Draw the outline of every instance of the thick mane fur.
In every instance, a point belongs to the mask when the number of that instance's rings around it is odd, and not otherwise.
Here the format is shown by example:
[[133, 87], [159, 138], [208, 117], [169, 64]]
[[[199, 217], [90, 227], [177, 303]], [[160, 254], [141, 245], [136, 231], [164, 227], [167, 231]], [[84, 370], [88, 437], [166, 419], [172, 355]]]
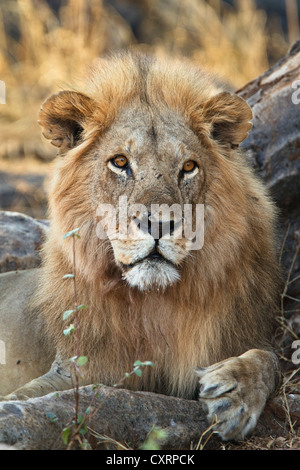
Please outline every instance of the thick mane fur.
[[[130, 371], [135, 360], [150, 360], [156, 367], [145, 370], [141, 379], [133, 378], [125, 386], [193, 398], [197, 381], [193, 369], [197, 366], [205, 366], [234, 355], [238, 355], [250, 348], [270, 348], [278, 280], [274, 233], [275, 210], [262, 185], [254, 176], [240, 151], [230, 149], [211, 138], [211, 124], [204, 119], [204, 111], [209, 101], [217, 92], [211, 78], [205, 73], [178, 61], [161, 61], [136, 54], [122, 54], [101, 60], [94, 66], [85, 89], [78, 90], [97, 104], [85, 117], [81, 142], [58, 157], [55, 163], [49, 198], [50, 232], [43, 250], [43, 264], [41, 280], [35, 301], [35, 307], [45, 319], [47, 335], [64, 357], [74, 357], [74, 337], [67, 338], [62, 334], [66, 325], [62, 320], [62, 313], [74, 305], [73, 286], [69, 280], [62, 280], [63, 275], [72, 272], [72, 239], [63, 240], [63, 234], [79, 226], [81, 239], [75, 242], [78, 300], [89, 307], [80, 312], [78, 332], [80, 342], [80, 352], [90, 359], [84, 370], [88, 381], [115, 384], [125, 373]], [[110, 243], [95, 236], [97, 220], [91, 191], [92, 171], [92, 160], [94, 148], [120, 111], [136, 100], [146, 101], [153, 111], [167, 106], [183, 117], [211, 156], [210, 166], [206, 173], [206, 190], [199, 203], [205, 203], [205, 231], [203, 248], [191, 253], [181, 268], [181, 280], [162, 292], [155, 290], [144, 292], [128, 287], [115, 263]]]

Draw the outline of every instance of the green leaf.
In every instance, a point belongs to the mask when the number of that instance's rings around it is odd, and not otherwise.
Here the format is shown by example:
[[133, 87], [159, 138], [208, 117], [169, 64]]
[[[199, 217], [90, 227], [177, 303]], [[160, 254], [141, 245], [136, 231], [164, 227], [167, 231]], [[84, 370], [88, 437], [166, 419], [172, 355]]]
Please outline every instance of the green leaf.
[[99, 388], [105, 386], [102, 384], [93, 384], [92, 390], [94, 391], [98, 389]]
[[81, 427], [79, 431], [80, 434], [83, 435], [87, 433], [88, 431], [88, 427], [84, 424], [82, 425], [81, 426]]
[[77, 233], [80, 229], [81, 228], [78, 228], [74, 229], [66, 233], [63, 237], [63, 239], [65, 239], [71, 236], [74, 236], [72, 237], [76, 236], [77, 238], [81, 238], [80, 237]]
[[63, 429], [62, 434], [61, 436], [63, 441], [65, 445], [67, 445], [71, 429], [68, 427], [67, 427]]
[[74, 274], [67, 274], [63, 276], [62, 279], [73, 278], [75, 277]]
[[87, 308], [87, 305], [81, 304], [83, 305], [79, 305], [77, 308], [77, 310], [79, 310]]
[[138, 360], [136, 361], [135, 361], [133, 365], [136, 367], [152, 366], [153, 368], [154, 364], [150, 361], [145, 361], [143, 362]]
[[88, 362], [88, 358], [85, 356], [80, 356], [77, 361], [77, 364], [79, 367], [84, 365]]
[[48, 419], [49, 417], [50, 422], [54, 423], [55, 422], [58, 420], [57, 416], [53, 413], [52, 412], [48, 412], [46, 415]]
[[137, 360], [138, 361], [135, 361], [133, 365], [136, 366], [141, 366], [143, 363], [141, 361]]
[[145, 366], [149, 366], [154, 367], [154, 364], [150, 361], [147, 361], [143, 362], [144, 367]]
[[161, 446], [168, 436], [168, 432], [165, 430], [161, 428], [154, 427], [150, 432], [146, 439], [144, 443], [140, 448], [142, 450], [160, 450]]
[[75, 314], [75, 310], [68, 310], [64, 312], [63, 315], [63, 320], [65, 320], [69, 318], [74, 312]]
[[76, 362], [77, 358], [77, 356], [74, 356], [70, 358], [69, 361], [69, 362], [74, 363]]
[[76, 329], [74, 325], [75, 324], [71, 324], [69, 327], [63, 330], [63, 334], [68, 337], [69, 335], [70, 337], [70, 334], [76, 330]]
[[142, 375], [142, 371], [138, 368], [134, 370], [134, 373], [139, 377], [143, 376]]

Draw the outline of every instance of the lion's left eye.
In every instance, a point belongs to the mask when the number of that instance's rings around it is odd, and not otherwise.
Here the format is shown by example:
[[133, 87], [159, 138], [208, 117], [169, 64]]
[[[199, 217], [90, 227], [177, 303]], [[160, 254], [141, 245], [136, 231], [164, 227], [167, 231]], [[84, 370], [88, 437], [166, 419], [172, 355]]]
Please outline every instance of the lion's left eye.
[[118, 168], [123, 168], [125, 169], [128, 165], [128, 158], [123, 155], [119, 155], [117, 156], [116, 156], [111, 160], [114, 166], [116, 166]]
[[196, 167], [197, 166], [196, 162], [192, 160], [189, 160], [185, 162], [183, 166], [183, 172], [186, 173], [192, 172]]

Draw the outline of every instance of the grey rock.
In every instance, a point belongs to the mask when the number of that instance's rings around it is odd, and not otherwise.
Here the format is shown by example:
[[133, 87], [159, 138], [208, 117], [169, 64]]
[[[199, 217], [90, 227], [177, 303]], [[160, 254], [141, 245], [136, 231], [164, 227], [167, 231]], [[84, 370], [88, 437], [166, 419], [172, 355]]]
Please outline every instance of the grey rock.
[[0, 211], [0, 273], [11, 271], [29, 269], [40, 266], [40, 249], [49, 226], [49, 222], [45, 220], [36, 220], [24, 214], [14, 212]]
[[[282, 317], [283, 324], [287, 318], [289, 325], [298, 323], [292, 319], [300, 308], [300, 41], [296, 41], [286, 56], [263, 74], [247, 84], [241, 89], [236, 92], [246, 100], [253, 110], [253, 127], [248, 137], [243, 144], [247, 157], [268, 188], [278, 207], [278, 248], [283, 274], [282, 302], [278, 315]], [[286, 330], [283, 335], [288, 335]]]
[[23, 212], [35, 218], [45, 218], [47, 211], [47, 193], [45, 187], [45, 183], [46, 175], [40, 174], [17, 174], [13, 172], [6, 172], [0, 171], [0, 210]]
[[[251, 162], [270, 190], [279, 207], [285, 210], [298, 205], [299, 211], [300, 195], [300, 103], [296, 103], [300, 96], [300, 92], [297, 93], [295, 82], [300, 79], [300, 53], [295, 44], [293, 48], [287, 56], [259, 77], [249, 83], [237, 93], [246, 100], [253, 110], [253, 127], [248, 137], [243, 144]], [[300, 82], [297, 89], [300, 90]]]
[[[157, 443], [161, 449], [175, 450], [184, 449], [196, 449], [197, 445], [205, 445], [204, 449], [222, 449], [222, 444], [218, 438], [207, 431], [208, 426], [205, 413], [200, 402], [146, 392], [135, 392], [102, 386], [96, 390], [92, 385], [79, 388], [79, 414], [85, 417], [85, 423], [90, 431], [83, 436], [90, 442], [93, 449], [117, 449], [119, 445], [132, 449], [139, 449], [144, 444], [152, 429], [156, 427], [165, 431], [164, 438]], [[61, 438], [63, 429], [69, 427], [71, 431], [69, 437], [69, 448], [78, 448], [78, 440], [71, 441], [74, 429], [71, 424], [74, 419], [74, 389], [56, 394], [50, 394], [40, 398], [32, 398], [25, 402], [18, 401], [0, 403], [0, 442], [20, 450], [61, 450], [67, 447]], [[285, 404], [281, 398], [276, 398], [269, 403], [260, 419], [255, 432], [255, 436], [289, 436], [289, 423], [284, 409]], [[300, 421], [295, 422], [298, 414], [300, 399], [297, 395], [286, 396], [289, 406], [291, 418], [295, 424], [295, 430], [299, 428]]]

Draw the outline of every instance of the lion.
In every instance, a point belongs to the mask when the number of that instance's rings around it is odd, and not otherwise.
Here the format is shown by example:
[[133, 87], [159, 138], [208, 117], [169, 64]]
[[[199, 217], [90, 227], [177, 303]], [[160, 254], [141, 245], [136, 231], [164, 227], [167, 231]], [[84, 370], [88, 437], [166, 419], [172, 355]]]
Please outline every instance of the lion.
[[[73, 387], [69, 359], [79, 352], [89, 360], [81, 369], [82, 384], [102, 383], [109, 386], [118, 382], [137, 360], [153, 362], [154, 367], [145, 368], [141, 377], [133, 376], [124, 384], [127, 388], [199, 400], [205, 407], [209, 421], [218, 418], [214, 428], [222, 440], [243, 439], [253, 430], [268, 399], [276, 393], [280, 379], [280, 368], [272, 342], [280, 281], [275, 232], [277, 213], [274, 205], [262, 183], [255, 175], [239, 146], [251, 129], [252, 110], [242, 98], [217, 86], [212, 76], [186, 60], [164, 59], [138, 52], [129, 51], [101, 58], [93, 66], [86, 82], [82, 87], [61, 91], [49, 97], [40, 108], [39, 121], [43, 134], [58, 150], [49, 191], [49, 209], [50, 229], [42, 251], [42, 267], [37, 270], [9, 275], [19, 279], [19, 285], [8, 290], [9, 278], [3, 283], [2, 294], [7, 330], [12, 306], [17, 304], [14, 325], [14, 346], [37, 367], [28, 373], [29, 381], [15, 386], [18, 378], [15, 366], [6, 371], [16, 389], [5, 391], [5, 400], [26, 399]], [[78, 313], [76, 332], [66, 337], [64, 331], [69, 324], [62, 314], [74, 306], [74, 282], [63, 277], [74, 272], [74, 252], [76, 259], [76, 301], [87, 307]], [[203, 235], [202, 243], [195, 244], [196, 234], [177, 236], [178, 228], [188, 217], [184, 214], [159, 212], [158, 208], [175, 208], [190, 208], [189, 218]], [[99, 207], [115, 207], [115, 225], [109, 231], [100, 215]], [[127, 236], [121, 235], [120, 197], [126, 198], [128, 216], [126, 220]], [[79, 227], [80, 240], [63, 236]], [[199, 223], [196, 207], [203, 208]], [[153, 236], [152, 226], [159, 230]], [[11, 365], [18, 356], [14, 352]]]

